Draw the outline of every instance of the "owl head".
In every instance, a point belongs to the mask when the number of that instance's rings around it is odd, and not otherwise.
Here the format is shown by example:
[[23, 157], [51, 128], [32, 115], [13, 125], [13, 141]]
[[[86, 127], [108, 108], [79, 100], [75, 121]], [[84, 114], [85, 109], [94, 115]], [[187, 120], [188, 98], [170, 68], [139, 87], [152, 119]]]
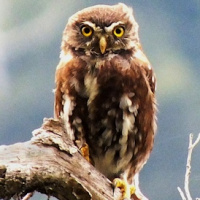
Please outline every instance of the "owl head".
[[139, 41], [138, 36], [138, 25], [135, 20], [133, 16], [133, 12], [131, 8], [128, 7], [124, 4], [120, 3], [114, 6], [104, 5], [98, 5], [86, 8], [76, 13], [70, 17], [66, 27], [63, 34], [62, 47], [62, 53], [65, 53], [70, 50], [78, 56], [83, 55], [98, 57], [106, 56], [111, 53], [118, 53], [133, 49]]

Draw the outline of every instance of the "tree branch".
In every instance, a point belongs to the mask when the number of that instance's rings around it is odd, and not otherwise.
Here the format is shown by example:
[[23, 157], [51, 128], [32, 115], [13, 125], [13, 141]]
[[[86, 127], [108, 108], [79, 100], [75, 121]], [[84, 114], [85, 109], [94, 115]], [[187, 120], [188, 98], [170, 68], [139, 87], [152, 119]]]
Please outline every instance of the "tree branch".
[[89, 163], [81, 156], [78, 150], [68, 138], [66, 133], [65, 133], [61, 122], [50, 119], [46, 119], [42, 127], [34, 131], [31, 141], [16, 144], [8, 146], [0, 146], [0, 198], [9, 199], [12, 197], [18, 197], [18, 200], [28, 193], [35, 191], [35, 190], [45, 194], [54, 196], [62, 200], [75, 200], [82, 199], [87, 200], [91, 199], [100, 200], [109, 200], [113, 199], [113, 191], [111, 182], [101, 174]]
[[[108, 179], [94, 168], [80, 153], [78, 149], [68, 137], [66, 133], [62, 122], [54, 119], [45, 119], [42, 127], [33, 131], [33, 136], [31, 140], [23, 143], [18, 143], [7, 146], [6, 145], [0, 146], [0, 199], [4, 199], [6, 200], [11, 198], [27, 200], [32, 197], [34, 190], [45, 194], [49, 196], [53, 196], [61, 200], [107, 200], [119, 200], [121, 197], [121, 191], [116, 187], [113, 194], [113, 185]], [[134, 200], [145, 199], [140, 193], [135, 193], [133, 198]]]
[[[182, 199], [183, 200], [192, 200], [192, 199], [189, 188], [189, 180], [191, 172], [191, 159], [193, 150], [198, 143], [199, 143], [200, 139], [200, 133], [194, 143], [193, 142], [193, 134], [190, 134], [189, 137], [189, 143], [188, 152], [186, 168], [185, 176], [184, 187], [184, 192], [182, 191], [180, 187], [177, 188], [179, 192]], [[183, 193], [185, 192], [185, 194]]]

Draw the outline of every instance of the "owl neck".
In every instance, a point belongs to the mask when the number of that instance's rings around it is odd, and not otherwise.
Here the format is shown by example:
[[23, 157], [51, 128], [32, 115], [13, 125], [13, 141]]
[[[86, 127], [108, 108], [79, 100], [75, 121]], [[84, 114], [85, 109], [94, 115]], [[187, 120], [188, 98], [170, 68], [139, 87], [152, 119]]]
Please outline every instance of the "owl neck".
[[83, 58], [84, 60], [87, 59], [91, 60], [95, 60], [99, 58], [104, 59], [102, 58], [107, 58], [111, 56], [119, 55], [124, 57], [129, 56], [133, 53], [135, 48], [127, 49], [111, 50], [107, 52], [104, 54], [99, 53], [95, 52], [92, 52], [88, 50], [86, 50], [82, 48], [79, 48], [71, 47], [67, 49], [69, 50], [67, 51], [69, 51], [75, 56]]

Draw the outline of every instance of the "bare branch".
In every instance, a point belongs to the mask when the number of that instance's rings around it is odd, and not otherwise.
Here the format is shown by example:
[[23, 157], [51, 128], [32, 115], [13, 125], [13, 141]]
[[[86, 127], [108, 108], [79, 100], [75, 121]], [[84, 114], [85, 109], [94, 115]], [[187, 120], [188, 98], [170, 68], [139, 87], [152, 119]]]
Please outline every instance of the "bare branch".
[[34, 194], [34, 192], [32, 192], [27, 194], [21, 199], [24, 200], [29, 200]]
[[182, 199], [182, 200], [186, 200], [186, 198], [183, 192], [180, 187], [177, 187], [178, 190]]
[[35, 191], [35, 190], [48, 195], [54, 196], [61, 200], [76, 200], [80, 199], [89, 200], [93, 198], [96, 200], [109, 200], [113, 199], [113, 190], [111, 182], [101, 174], [89, 163], [82, 157], [78, 150], [71, 141], [66, 136], [60, 122], [51, 119], [45, 121], [42, 127], [34, 132], [34, 136], [31, 141], [16, 144], [8, 146], [0, 146], [0, 199], [9, 199], [14, 196], [18, 196], [19, 199], [23, 197], [28, 193]]
[[[198, 143], [199, 143], [200, 139], [200, 133], [194, 143], [193, 142], [193, 134], [190, 134], [189, 137], [189, 143], [188, 152], [186, 168], [185, 176], [184, 187], [184, 192], [178, 187], [179, 188], [177, 188], [181, 196], [182, 200], [192, 200], [191, 194], [190, 193], [189, 184], [189, 180], [191, 172], [191, 162], [192, 154], [193, 150]], [[185, 194], [183, 193], [185, 192]]]
[[184, 187], [185, 193], [188, 200], [192, 200], [192, 199], [189, 188], [189, 179], [191, 172], [191, 159], [193, 148], [194, 148], [192, 142], [193, 138], [193, 134], [190, 134], [189, 137], [189, 141], [188, 154], [186, 168], [185, 178]]
[[[117, 187], [113, 195], [113, 185], [106, 177], [99, 172], [80, 154], [78, 149], [68, 137], [64, 130], [62, 122], [52, 119], [45, 119], [42, 127], [33, 132], [33, 136], [31, 140], [23, 143], [19, 143], [7, 146], [6, 145], [0, 146], [0, 199], [9, 200], [12, 196], [16, 199], [29, 199], [34, 191], [38, 191], [49, 196], [53, 196], [61, 200], [78, 200], [82, 199], [87, 200], [118, 200], [122, 197], [120, 191]], [[136, 193], [132, 199], [137, 200], [143, 199]]]

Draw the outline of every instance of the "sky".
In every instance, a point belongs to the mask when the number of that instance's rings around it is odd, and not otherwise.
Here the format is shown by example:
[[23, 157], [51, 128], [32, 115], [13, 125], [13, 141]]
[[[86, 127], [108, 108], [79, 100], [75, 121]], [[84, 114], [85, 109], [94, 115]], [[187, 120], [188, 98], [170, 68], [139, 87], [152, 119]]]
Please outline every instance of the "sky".
[[[153, 66], [157, 79], [157, 89], [156, 93], [158, 104], [158, 128], [153, 151], [149, 160], [142, 171], [140, 177], [141, 189], [149, 199], [164, 200], [172, 199], [176, 200], [180, 199], [176, 186], [183, 187], [189, 134], [193, 132], [195, 138], [200, 130], [200, 55], [200, 0], [162, 1], [155, 0], [149, 1], [140, 0], [127, 0], [122, 2], [133, 8], [135, 18], [139, 25], [139, 36], [145, 53]], [[9, 0], [0, 0], [0, 94], [0, 145], [26, 141], [30, 139], [33, 130], [41, 126], [43, 118], [53, 116], [53, 105], [54, 99], [53, 90], [55, 86], [54, 81], [55, 69], [59, 61], [60, 46], [62, 33], [69, 17], [76, 12], [86, 7], [98, 4], [105, 4], [109, 2], [97, 0], [84, 0], [78, 1], [60, 0], [56, 1], [50, 0], [33, 1], [29, 0], [21, 0], [17, 1]], [[200, 184], [200, 143], [194, 151], [192, 159], [191, 191], [193, 198], [200, 196], [199, 188]], [[119, 1], [111, 0], [108, 4], [115, 4]], [[36, 199], [45, 197], [37, 195]]]

